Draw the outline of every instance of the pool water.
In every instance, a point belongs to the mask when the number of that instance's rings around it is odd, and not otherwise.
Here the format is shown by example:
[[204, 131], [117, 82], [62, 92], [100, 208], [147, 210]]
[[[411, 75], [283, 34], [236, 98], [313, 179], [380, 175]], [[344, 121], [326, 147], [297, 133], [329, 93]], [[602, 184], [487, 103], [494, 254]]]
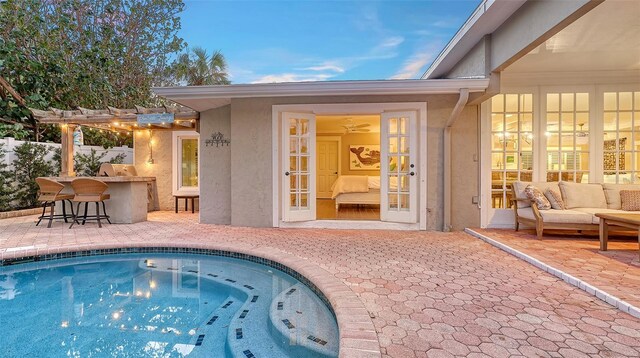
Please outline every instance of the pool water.
[[334, 357], [338, 355], [338, 329], [334, 316], [324, 303], [306, 286], [287, 274], [271, 267], [228, 257], [179, 254], [125, 254], [67, 259], [0, 267], [0, 356], [5, 357], [234, 357]]

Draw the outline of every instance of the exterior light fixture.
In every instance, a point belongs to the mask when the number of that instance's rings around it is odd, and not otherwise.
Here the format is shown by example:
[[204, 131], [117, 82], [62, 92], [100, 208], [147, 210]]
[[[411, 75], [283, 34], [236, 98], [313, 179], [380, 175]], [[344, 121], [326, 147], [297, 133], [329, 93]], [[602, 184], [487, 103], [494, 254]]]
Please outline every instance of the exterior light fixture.
[[150, 155], [148, 161], [147, 159], [147, 164], [154, 164], [153, 153], [153, 149], [152, 151], [153, 145], [153, 133], [150, 129], [149, 131], [149, 135], [150, 135], [149, 139], [149, 143], [148, 143]]

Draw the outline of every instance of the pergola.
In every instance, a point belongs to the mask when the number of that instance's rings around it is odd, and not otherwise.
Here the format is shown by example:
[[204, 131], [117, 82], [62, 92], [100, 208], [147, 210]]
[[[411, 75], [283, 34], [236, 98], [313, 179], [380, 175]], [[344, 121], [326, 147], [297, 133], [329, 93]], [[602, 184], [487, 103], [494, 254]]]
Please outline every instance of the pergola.
[[[147, 108], [135, 105], [135, 109], [121, 109], [110, 107], [104, 110], [97, 110], [82, 108], [75, 110], [63, 110], [52, 108], [47, 111], [29, 108], [35, 119], [44, 124], [59, 124], [62, 132], [61, 139], [62, 144], [61, 159], [61, 169], [60, 176], [76, 176], [74, 171], [73, 132], [77, 126], [84, 126], [96, 129], [127, 133], [139, 130], [166, 130], [170, 131], [191, 129], [199, 132], [199, 112], [186, 107], [172, 107], [168, 106], [153, 108]], [[154, 115], [169, 115], [170, 119], [165, 122], [139, 123], [141, 115]]]

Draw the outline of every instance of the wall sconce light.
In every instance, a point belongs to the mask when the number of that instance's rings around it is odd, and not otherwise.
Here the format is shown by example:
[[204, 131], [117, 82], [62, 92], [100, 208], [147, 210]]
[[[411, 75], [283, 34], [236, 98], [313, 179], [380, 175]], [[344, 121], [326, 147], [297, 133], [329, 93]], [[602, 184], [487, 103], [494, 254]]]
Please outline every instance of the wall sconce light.
[[148, 143], [150, 154], [148, 161], [147, 159], [147, 164], [154, 164], [153, 153], [152, 149], [153, 145], [153, 133], [150, 129], [149, 132], [149, 143]]

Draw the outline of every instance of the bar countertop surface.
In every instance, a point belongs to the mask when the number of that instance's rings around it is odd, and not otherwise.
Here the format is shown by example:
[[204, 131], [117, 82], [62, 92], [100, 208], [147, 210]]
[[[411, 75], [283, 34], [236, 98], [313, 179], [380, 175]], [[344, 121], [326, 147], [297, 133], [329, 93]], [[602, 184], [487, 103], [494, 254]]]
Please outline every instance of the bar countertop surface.
[[154, 177], [130, 176], [115, 176], [113, 177], [102, 176], [98, 177], [45, 177], [48, 179], [54, 180], [61, 183], [69, 183], [78, 178], [88, 178], [95, 179], [101, 181], [105, 183], [116, 183], [139, 182], [147, 182], [154, 181], [157, 179]]

